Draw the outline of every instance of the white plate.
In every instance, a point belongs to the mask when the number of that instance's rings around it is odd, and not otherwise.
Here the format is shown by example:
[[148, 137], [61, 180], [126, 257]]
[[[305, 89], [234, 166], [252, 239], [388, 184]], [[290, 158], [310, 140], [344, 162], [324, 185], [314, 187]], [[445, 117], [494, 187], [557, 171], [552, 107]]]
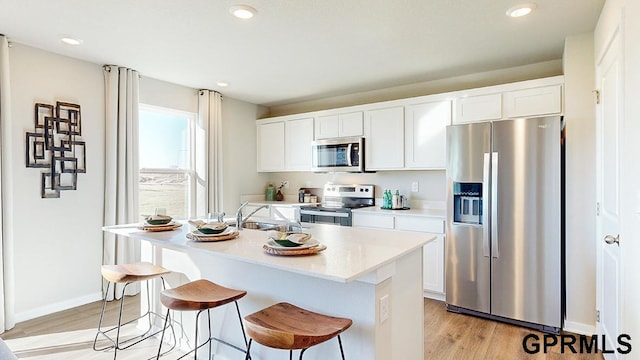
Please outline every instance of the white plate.
[[139, 226], [144, 227], [161, 227], [172, 226], [176, 224], [173, 220], [168, 223], [164, 224], [158, 224], [154, 225], [144, 222]]
[[299, 246], [293, 246], [289, 247], [280, 245], [273, 240], [271, 238], [266, 244], [268, 247], [279, 250], [297, 250], [310, 248], [315, 247], [319, 245], [319, 243], [317, 240], [313, 239], [308, 240], [306, 243]]
[[233, 227], [227, 227], [225, 230], [219, 233], [215, 234], [207, 234], [203, 233], [198, 230], [194, 230], [191, 234], [194, 236], [199, 237], [215, 237], [228, 235], [236, 231], [237, 230]]

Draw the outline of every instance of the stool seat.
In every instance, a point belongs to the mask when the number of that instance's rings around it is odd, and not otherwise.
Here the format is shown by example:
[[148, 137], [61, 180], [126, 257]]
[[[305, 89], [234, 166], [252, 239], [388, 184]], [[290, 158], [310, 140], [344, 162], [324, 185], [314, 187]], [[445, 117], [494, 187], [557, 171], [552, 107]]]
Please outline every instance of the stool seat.
[[[160, 292], [160, 298], [161, 302], [167, 309], [164, 329], [167, 328], [166, 322], [170, 320], [170, 310], [185, 311], [197, 310], [196, 319], [195, 340], [195, 348], [190, 351], [179, 358], [181, 359], [194, 351], [196, 359], [198, 349], [208, 344], [209, 346], [209, 358], [211, 358], [212, 352], [212, 339], [220, 342], [246, 354], [246, 350], [219, 338], [212, 336], [211, 327], [211, 320], [210, 309], [234, 302], [238, 318], [246, 347], [248, 345], [237, 300], [245, 296], [248, 292], [240, 290], [231, 289], [214, 283], [205, 279], [200, 279], [182, 285], [175, 288], [164, 290]], [[206, 310], [207, 318], [208, 339], [201, 344], [197, 344], [198, 338], [198, 321], [200, 314]], [[156, 359], [160, 358], [164, 334], [164, 330], [163, 330]]]
[[155, 278], [170, 273], [171, 271], [162, 267], [146, 262], [139, 262], [141, 263], [110, 265], [103, 265], [101, 268], [101, 274], [107, 281], [117, 283], [123, 283], [143, 281]]
[[237, 300], [246, 295], [246, 291], [237, 290], [224, 287], [204, 279], [200, 279], [180, 286], [175, 288], [165, 290], [161, 292], [161, 301], [163, 305], [170, 309], [184, 311], [209, 309], [223, 305]]
[[247, 332], [252, 339], [263, 345], [273, 348], [292, 350], [297, 349], [305, 349], [328, 340], [340, 334], [352, 325], [352, 320], [347, 318], [334, 317], [312, 312], [288, 303], [281, 302], [245, 317], [245, 325]]

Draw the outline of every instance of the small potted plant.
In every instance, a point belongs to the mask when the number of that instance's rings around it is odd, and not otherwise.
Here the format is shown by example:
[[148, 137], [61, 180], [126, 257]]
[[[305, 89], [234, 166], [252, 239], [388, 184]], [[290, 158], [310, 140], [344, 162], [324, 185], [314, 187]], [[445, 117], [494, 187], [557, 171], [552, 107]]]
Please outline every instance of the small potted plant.
[[282, 181], [280, 185], [277, 189], [276, 195], [275, 196], [275, 200], [278, 201], [283, 201], [284, 199], [284, 195], [281, 190], [288, 185], [288, 181], [284, 180], [286, 181]]

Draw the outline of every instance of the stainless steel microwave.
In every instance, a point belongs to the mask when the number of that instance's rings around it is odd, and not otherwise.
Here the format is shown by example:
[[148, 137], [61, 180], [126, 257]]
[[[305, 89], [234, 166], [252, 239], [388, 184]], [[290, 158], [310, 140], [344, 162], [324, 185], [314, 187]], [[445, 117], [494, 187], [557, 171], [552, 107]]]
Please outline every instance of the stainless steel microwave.
[[317, 140], [312, 143], [312, 170], [318, 172], [365, 172], [364, 161], [364, 137], [345, 137], [340, 138]]

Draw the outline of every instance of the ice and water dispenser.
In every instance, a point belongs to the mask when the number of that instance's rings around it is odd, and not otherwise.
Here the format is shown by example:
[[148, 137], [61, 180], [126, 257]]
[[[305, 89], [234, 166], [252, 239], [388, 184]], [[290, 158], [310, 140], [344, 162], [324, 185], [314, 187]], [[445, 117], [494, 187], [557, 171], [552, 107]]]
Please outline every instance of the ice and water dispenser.
[[478, 225], [482, 224], [482, 183], [471, 183], [453, 182], [453, 195], [454, 223], [471, 224]]

